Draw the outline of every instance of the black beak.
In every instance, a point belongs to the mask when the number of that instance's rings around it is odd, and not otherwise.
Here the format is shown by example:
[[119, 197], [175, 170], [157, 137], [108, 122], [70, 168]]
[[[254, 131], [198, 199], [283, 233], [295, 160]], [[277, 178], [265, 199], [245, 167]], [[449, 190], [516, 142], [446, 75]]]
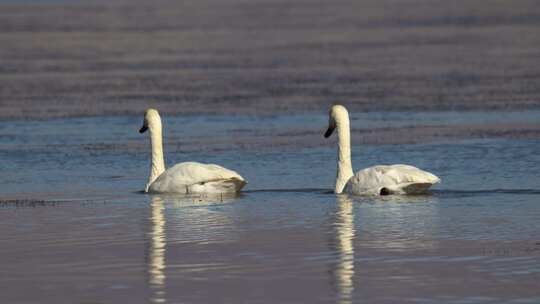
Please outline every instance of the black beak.
[[334, 130], [335, 130], [336, 126], [335, 124], [330, 124], [324, 135], [325, 139], [326, 138], [330, 137]]
[[143, 133], [148, 130], [148, 127], [145, 125], [143, 125], [139, 131], [139, 133]]

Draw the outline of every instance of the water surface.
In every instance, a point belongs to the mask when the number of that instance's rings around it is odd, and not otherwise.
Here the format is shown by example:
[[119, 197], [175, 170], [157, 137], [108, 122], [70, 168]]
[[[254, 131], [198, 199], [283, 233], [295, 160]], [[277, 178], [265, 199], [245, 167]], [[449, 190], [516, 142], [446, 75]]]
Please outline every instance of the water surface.
[[[471, 133], [458, 140], [441, 138], [413, 144], [357, 144], [353, 146], [353, 165], [357, 169], [380, 163], [408, 163], [436, 173], [444, 181], [428, 195], [405, 197], [355, 197], [331, 194], [335, 168], [335, 140], [321, 140], [327, 115], [308, 114], [284, 116], [210, 116], [164, 117], [166, 159], [168, 164], [188, 160], [215, 162], [240, 172], [250, 183], [238, 197], [187, 197], [140, 194], [149, 170], [148, 136], [137, 133], [143, 118], [130, 116], [58, 119], [45, 121], [6, 121], [0, 123], [0, 196], [0, 251], [2, 303], [188, 303], [203, 302], [296, 303], [300, 302], [373, 303], [539, 303], [537, 283], [540, 279], [540, 232], [539, 141], [533, 138], [507, 137], [476, 137]], [[416, 113], [352, 114], [352, 129], [389, 129], [396, 132], [406, 126], [444, 125], [454, 129], [466, 123], [487, 124], [537, 123], [538, 113], [470, 113], [459, 115], [453, 112]], [[296, 135], [306, 140], [295, 142]]]

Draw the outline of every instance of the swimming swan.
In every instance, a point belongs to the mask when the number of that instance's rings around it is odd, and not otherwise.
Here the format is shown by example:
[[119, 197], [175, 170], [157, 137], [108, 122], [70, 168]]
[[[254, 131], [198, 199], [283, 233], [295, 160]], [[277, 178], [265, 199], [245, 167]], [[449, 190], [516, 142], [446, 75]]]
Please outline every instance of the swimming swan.
[[149, 178], [145, 188], [145, 192], [160, 193], [180, 193], [184, 194], [199, 193], [233, 193], [238, 192], [248, 183], [239, 174], [233, 171], [214, 164], [204, 164], [196, 162], [186, 162], [180, 163], [166, 170], [163, 156], [162, 133], [162, 127], [160, 115], [156, 109], [148, 109], [145, 114], [143, 125], [139, 132], [142, 133], [149, 129], [152, 153], [151, 158], [151, 170]]
[[395, 165], [378, 165], [358, 171], [354, 176], [351, 164], [350, 137], [349, 116], [346, 107], [339, 105], [333, 105], [329, 113], [329, 125], [324, 137], [328, 138], [337, 127], [338, 139], [338, 155], [337, 174], [334, 192], [339, 194], [344, 191], [354, 195], [377, 195], [400, 194], [418, 194], [426, 192], [429, 187], [441, 181], [438, 177], [428, 172], [424, 171], [412, 166], [399, 164]]

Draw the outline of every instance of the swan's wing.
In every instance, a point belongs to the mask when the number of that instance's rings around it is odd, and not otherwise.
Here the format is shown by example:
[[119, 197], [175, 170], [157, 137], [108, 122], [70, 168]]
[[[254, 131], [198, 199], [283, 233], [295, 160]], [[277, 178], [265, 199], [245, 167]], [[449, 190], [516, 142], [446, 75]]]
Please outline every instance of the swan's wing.
[[381, 194], [381, 189], [386, 188], [390, 193], [405, 194], [421, 193], [426, 191], [433, 184], [440, 182], [438, 177], [428, 172], [409, 165], [397, 164], [399, 165], [380, 165], [364, 169], [356, 173], [349, 181], [347, 185], [348, 191], [354, 194]]
[[243, 177], [236, 172], [214, 164], [206, 164], [195, 162], [185, 162], [177, 164], [163, 172], [150, 187], [150, 192], [171, 193], [183, 193], [226, 192], [238, 192], [246, 183]]

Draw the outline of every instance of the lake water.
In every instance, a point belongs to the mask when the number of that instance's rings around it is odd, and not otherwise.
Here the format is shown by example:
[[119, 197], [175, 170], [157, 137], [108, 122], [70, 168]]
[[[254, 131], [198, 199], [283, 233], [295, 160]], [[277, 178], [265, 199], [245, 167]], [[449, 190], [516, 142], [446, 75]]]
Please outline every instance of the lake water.
[[412, 126], [461, 126], [466, 123], [507, 125], [515, 123], [538, 124], [540, 112], [437, 112], [415, 113], [405, 112], [352, 114], [354, 170], [380, 163], [409, 163], [437, 174], [443, 180], [427, 196], [356, 197], [332, 194], [336, 155], [335, 138], [321, 139], [327, 120], [326, 114], [268, 116], [205, 116], [163, 117], [167, 165], [188, 160], [217, 163], [240, 172], [250, 183], [239, 197], [185, 197], [140, 194], [146, 181], [149, 164], [148, 135], [137, 133], [143, 116], [128, 116], [61, 119], [40, 121], [0, 121], [0, 282], [2, 303], [240, 303], [375, 303], [540, 303], [540, 188], [539, 184], [540, 142], [535, 138], [515, 136], [478, 136], [474, 134], [404, 144], [391, 138], [379, 144], [363, 143], [359, 134], [368, 129], [400, 130]]

